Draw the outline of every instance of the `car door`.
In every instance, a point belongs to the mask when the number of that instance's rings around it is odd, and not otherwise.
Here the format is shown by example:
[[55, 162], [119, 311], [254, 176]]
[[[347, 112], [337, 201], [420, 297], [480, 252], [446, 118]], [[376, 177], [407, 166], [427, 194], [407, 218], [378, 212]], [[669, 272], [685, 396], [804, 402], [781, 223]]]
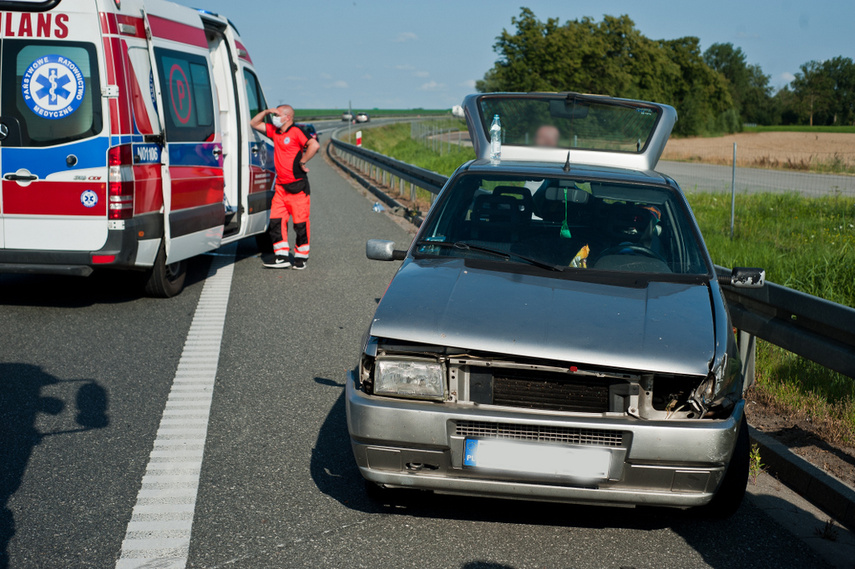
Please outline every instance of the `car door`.
[[[248, 178], [250, 180], [247, 207], [249, 213], [250, 227], [247, 233], [256, 233], [262, 231], [266, 228], [269, 218], [270, 203], [272, 198], [275, 173], [273, 154], [274, 150], [272, 140], [263, 134], [253, 129], [249, 129], [249, 150], [247, 162]], [[249, 120], [260, 111], [268, 107], [258, 78], [251, 68], [243, 65], [243, 74], [247, 104], [246, 114]]]

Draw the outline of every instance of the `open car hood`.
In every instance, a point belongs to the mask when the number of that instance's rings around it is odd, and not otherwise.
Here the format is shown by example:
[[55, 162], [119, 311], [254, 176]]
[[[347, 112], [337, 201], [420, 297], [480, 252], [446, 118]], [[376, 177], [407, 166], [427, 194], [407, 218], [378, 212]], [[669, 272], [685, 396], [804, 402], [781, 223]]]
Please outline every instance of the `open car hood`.
[[377, 309], [369, 333], [375, 337], [522, 357], [633, 370], [686, 375], [707, 375], [715, 346], [713, 317], [709, 291], [706, 285], [651, 282], [642, 289], [467, 267], [463, 258], [407, 260], [394, 278]]
[[[677, 118], [676, 110], [669, 105], [592, 95], [565, 92], [561, 93], [497, 93], [470, 95], [465, 98], [463, 108], [477, 158], [490, 159], [490, 127], [494, 115], [499, 114], [503, 131], [502, 160], [549, 162], [564, 164], [568, 159], [572, 163], [644, 170], [654, 170], [664, 149]], [[540, 128], [557, 129], [557, 146], [554, 138], [547, 146], [540, 142], [539, 132]]]

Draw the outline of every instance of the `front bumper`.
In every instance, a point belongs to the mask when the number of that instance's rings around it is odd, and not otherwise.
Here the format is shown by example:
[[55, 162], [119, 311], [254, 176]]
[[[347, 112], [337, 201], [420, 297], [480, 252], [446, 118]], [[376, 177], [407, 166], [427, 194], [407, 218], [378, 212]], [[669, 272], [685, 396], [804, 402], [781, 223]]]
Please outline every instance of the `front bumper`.
[[[414, 401], [371, 396], [358, 389], [351, 371], [346, 384], [347, 422], [356, 461], [364, 478], [382, 486], [421, 489], [445, 493], [590, 504], [671, 506], [684, 508], [704, 505], [710, 501], [723, 477], [732, 454], [744, 408], [744, 401], [738, 402], [729, 418], [718, 420], [645, 421], [626, 416], [604, 417], [569, 416], [563, 413], [526, 411], [500, 407]], [[564, 433], [574, 442], [561, 445], [588, 449], [603, 448], [611, 454], [608, 478], [582, 481], [563, 476], [547, 476], [526, 471], [524, 466], [515, 472], [482, 470], [464, 466], [464, 445], [466, 438], [506, 437], [511, 431], [516, 441], [534, 445], [555, 444], [555, 433]], [[551, 442], [545, 442], [538, 433], [548, 433]], [[498, 435], [486, 428], [499, 425]], [[584, 434], [578, 441], [575, 432]]]

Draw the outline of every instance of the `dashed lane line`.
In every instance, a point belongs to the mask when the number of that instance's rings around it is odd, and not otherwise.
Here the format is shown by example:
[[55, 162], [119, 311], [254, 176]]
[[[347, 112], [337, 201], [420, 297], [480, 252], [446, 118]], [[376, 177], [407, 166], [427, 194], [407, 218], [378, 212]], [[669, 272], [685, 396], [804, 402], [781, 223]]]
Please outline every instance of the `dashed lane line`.
[[181, 355], [133, 511], [115, 569], [184, 569], [188, 558], [194, 513], [212, 399], [232, 279], [236, 246], [230, 245], [214, 255]]

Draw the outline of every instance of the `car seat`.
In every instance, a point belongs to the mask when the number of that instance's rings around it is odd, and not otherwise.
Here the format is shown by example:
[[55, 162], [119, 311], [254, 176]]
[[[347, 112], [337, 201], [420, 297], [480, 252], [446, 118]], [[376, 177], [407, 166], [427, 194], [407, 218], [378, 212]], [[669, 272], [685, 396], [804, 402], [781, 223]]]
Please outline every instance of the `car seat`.
[[510, 243], [518, 241], [521, 233], [527, 226], [530, 219], [530, 211], [526, 220], [526, 211], [521, 207], [519, 198], [495, 193], [478, 195], [475, 199], [471, 216], [471, 223], [472, 239], [484, 241]]

